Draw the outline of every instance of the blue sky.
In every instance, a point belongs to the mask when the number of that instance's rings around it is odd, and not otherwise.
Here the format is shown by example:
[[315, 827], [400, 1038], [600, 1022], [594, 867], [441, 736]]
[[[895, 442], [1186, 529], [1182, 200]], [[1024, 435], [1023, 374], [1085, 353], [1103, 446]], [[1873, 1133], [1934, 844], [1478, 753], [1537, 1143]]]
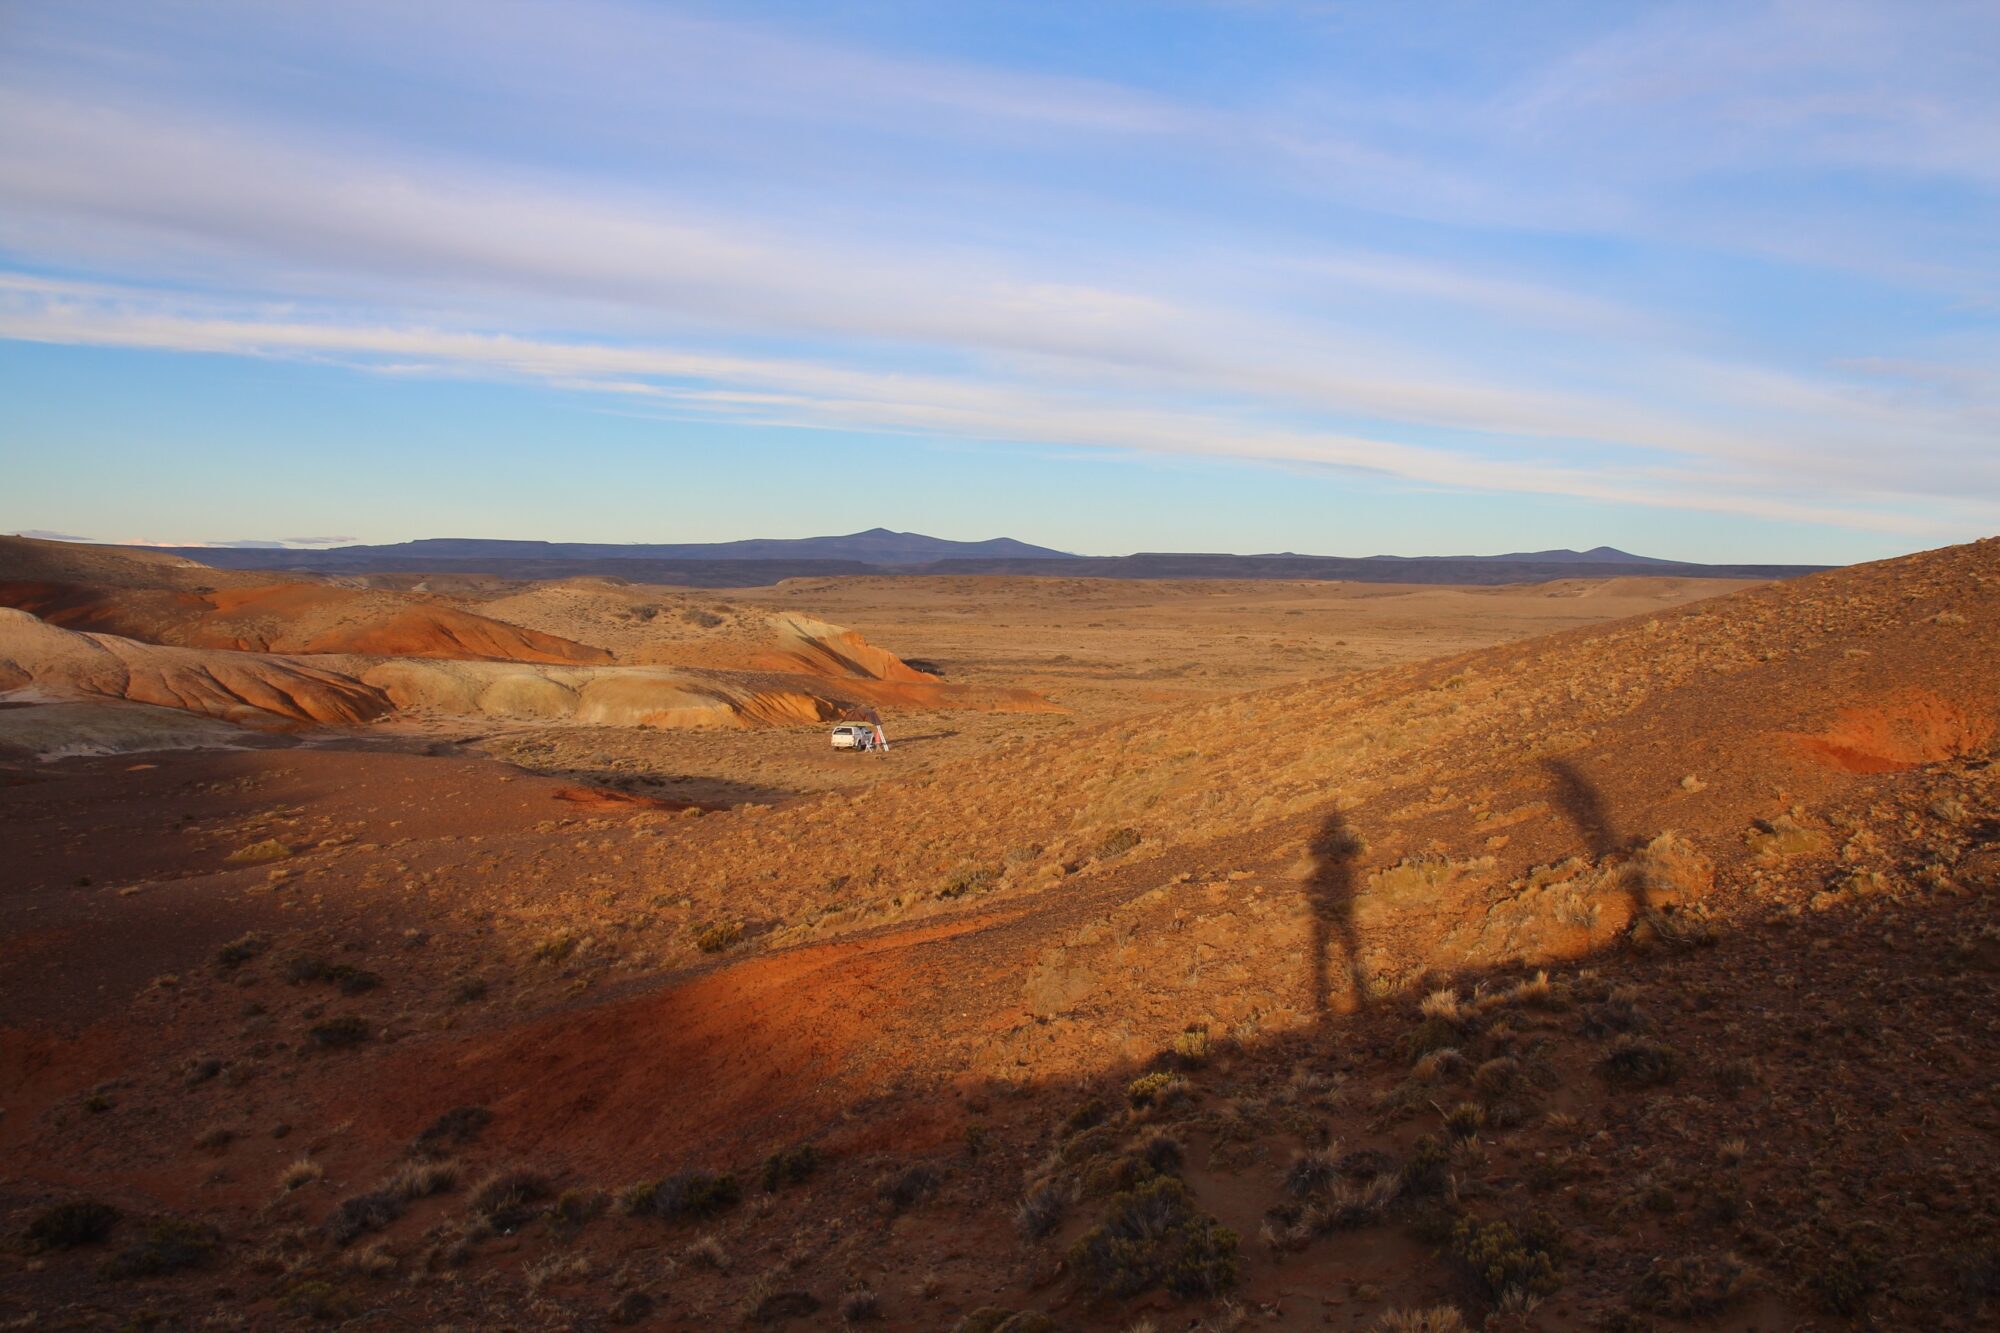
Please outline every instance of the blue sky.
[[257, 0], [16, 0], [0, 9], [0, 529], [162, 542], [396, 540], [435, 535], [667, 541], [812, 534], [884, 525], [970, 539], [1004, 534], [1091, 554], [1150, 549], [1432, 554], [1600, 544], [1692, 559], [1854, 561], [2000, 532], [2000, 10], [1990, 3], [1468, 4], [645, 4], [590, 0], [348, 0], [340, 5]]

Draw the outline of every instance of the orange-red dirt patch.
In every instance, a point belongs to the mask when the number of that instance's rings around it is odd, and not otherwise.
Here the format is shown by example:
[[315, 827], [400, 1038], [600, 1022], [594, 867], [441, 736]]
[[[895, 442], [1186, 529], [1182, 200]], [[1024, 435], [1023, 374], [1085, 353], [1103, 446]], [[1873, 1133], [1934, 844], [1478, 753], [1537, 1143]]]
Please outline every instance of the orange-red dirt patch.
[[1933, 692], [1913, 689], [1880, 704], [1842, 709], [1834, 725], [1822, 733], [1796, 736], [1798, 743], [1822, 762], [1838, 770], [1853, 773], [1895, 772], [1980, 752], [1994, 739], [1994, 719], [1964, 710]]

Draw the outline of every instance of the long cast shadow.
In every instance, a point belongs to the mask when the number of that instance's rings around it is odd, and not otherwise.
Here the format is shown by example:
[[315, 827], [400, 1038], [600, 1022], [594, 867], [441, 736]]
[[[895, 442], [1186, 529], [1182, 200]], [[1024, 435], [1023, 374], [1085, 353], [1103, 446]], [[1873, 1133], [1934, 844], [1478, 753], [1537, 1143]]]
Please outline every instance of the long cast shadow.
[[[1572, 764], [1562, 759], [1548, 759], [1542, 764], [1555, 785], [1555, 800], [1573, 824], [1594, 858], [1601, 860], [1614, 853], [1630, 851], [1631, 840], [1621, 836], [1606, 809], [1600, 791]], [[1641, 919], [1651, 908], [1645, 875], [1634, 875], [1629, 878], [1634, 920]]]
[[1359, 941], [1354, 918], [1354, 862], [1361, 846], [1337, 811], [1328, 815], [1309, 844], [1312, 868], [1307, 881], [1311, 934], [1307, 979], [1315, 1022], [1324, 1025], [1332, 1016], [1333, 983], [1329, 953], [1338, 946], [1357, 1008], [1366, 1008], [1368, 996], [1359, 966]]

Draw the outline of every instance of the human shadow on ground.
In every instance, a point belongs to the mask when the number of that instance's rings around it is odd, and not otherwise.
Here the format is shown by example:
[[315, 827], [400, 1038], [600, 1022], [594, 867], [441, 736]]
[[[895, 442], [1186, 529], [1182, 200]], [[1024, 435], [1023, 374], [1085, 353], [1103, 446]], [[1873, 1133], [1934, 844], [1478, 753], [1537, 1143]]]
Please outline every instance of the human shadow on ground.
[[1334, 982], [1330, 952], [1338, 947], [1357, 1008], [1367, 1007], [1367, 987], [1360, 973], [1359, 940], [1354, 919], [1354, 863], [1362, 845], [1337, 811], [1327, 815], [1307, 847], [1312, 867], [1306, 882], [1311, 930], [1307, 983], [1315, 1022], [1323, 1024], [1331, 1017]]
[[[1609, 855], [1627, 853], [1632, 849], [1632, 839], [1620, 835], [1606, 808], [1600, 791], [1576, 766], [1563, 759], [1548, 759], [1542, 765], [1554, 783], [1554, 799], [1576, 829], [1592, 856], [1600, 861]], [[1651, 910], [1646, 875], [1634, 874], [1628, 877], [1633, 920], [1641, 919]]]

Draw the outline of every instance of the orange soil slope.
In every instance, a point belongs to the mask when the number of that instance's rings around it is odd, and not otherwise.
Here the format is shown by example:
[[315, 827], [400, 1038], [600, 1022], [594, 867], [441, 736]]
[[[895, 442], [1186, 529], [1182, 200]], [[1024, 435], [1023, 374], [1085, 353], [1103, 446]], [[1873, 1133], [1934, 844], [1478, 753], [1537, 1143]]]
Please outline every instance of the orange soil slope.
[[[2000, 703], [2000, 543], [1983, 543], [1753, 591], [1696, 607], [1349, 680], [1288, 687], [1040, 743], [865, 793], [699, 817], [641, 814], [549, 829], [419, 821], [451, 788], [505, 780], [466, 761], [408, 761], [366, 790], [376, 824], [311, 810], [280, 784], [244, 793], [270, 821], [233, 837], [286, 835], [305, 851], [284, 870], [305, 893], [261, 886], [254, 867], [220, 870], [205, 955], [119, 1012], [147, 1066], [112, 1116], [4, 1128], [12, 1159], [79, 1162], [70, 1181], [138, 1183], [191, 1208], [239, 1198], [244, 1232], [295, 1145], [251, 1134], [234, 1150], [239, 1194], [188, 1149], [209, 1114], [178, 1071], [192, 1052], [267, 1062], [273, 1030], [302, 1042], [252, 1088], [261, 1116], [317, 1126], [341, 1194], [384, 1174], [431, 1115], [483, 1100], [497, 1116], [476, 1149], [481, 1170], [524, 1164], [610, 1186], [686, 1165], [741, 1165], [787, 1143], [935, 1150], [963, 1122], [969, 1083], [996, 1123], [1050, 1087], [1037, 1135], [1016, 1134], [1008, 1186], [1063, 1141], [1055, 1128], [1089, 1088], [1119, 1106], [1122, 1081], [1194, 1023], [1215, 1037], [1225, 1067], [1261, 1047], [1278, 1063], [1320, 1032], [1305, 1082], [1278, 1073], [1255, 1102], [1210, 1098], [1181, 1128], [1205, 1205], [1223, 1211], [1234, 1188], [1193, 1165], [1241, 1122], [1281, 1120], [1285, 1098], [1326, 1090], [1299, 1137], [1337, 1117], [1354, 1136], [1384, 1132], [1393, 1091], [1449, 1102], [1472, 1084], [1421, 1086], [1405, 1047], [1423, 991], [1446, 980], [1507, 982], [1462, 1001], [1479, 1008], [1537, 964], [1585, 955], [1656, 961], [1648, 1003], [1706, 1075], [1700, 1040], [1760, 1044], [1762, 1085], [1725, 1109], [1691, 1078], [1678, 1092], [1602, 1093], [1590, 1062], [1553, 1072], [1550, 1120], [1455, 1160], [1474, 1210], [1549, 1160], [1558, 1117], [1592, 1145], [1571, 1182], [1523, 1204], [1605, 1215], [1652, 1170], [1713, 1166], [1716, 1137], [1759, 1115], [1750, 1152], [1780, 1160], [1759, 1197], [1797, 1217], [1844, 1206], [1838, 1191], [1797, 1192], [1810, 1168], [1867, 1185], [1870, 1207], [1946, 1212], [1957, 1188], [1868, 1177], [1881, 1153], [1939, 1160], [1970, 1141], [1986, 1078], [1935, 1039], [1981, 978], [1925, 971], [1954, 938], [1880, 932], [1859, 915], [1877, 904], [1944, 913], [2000, 893], [2000, 780], [1986, 760]], [[739, 1214], [762, 1255], [825, 1223], [902, 1260], [927, 1229], [1041, 1292], [1064, 1245], [1033, 1252], [961, 1229], [943, 1212], [881, 1222], [870, 1179], [833, 1214], [799, 1194]], [[1574, 1046], [1580, 1022], [1623, 1007], [1608, 979], [1574, 975], [1558, 1015], [1499, 1011], [1525, 1055]], [[390, 981], [356, 998], [289, 984], [279, 967], [291, 949], [349, 950]], [[241, 923], [225, 909], [291, 921], [283, 943], [234, 971], [202, 962]], [[1343, 1233], [1307, 1262], [1244, 1253], [1283, 1295], [1368, 1242]], [[381, 1034], [353, 1048], [308, 1054], [299, 1033], [328, 1014], [355, 1015]], [[506, 977], [500, 1001], [469, 1012], [449, 997], [464, 976]], [[696, 931], [719, 921], [743, 925], [746, 942], [718, 959], [696, 952]], [[1647, 1202], [1634, 1226], [1648, 1259], [1677, 1242]], [[1247, 1223], [1278, 1189], [1279, 1156], [1257, 1162]], [[510, 1236], [478, 1276], [497, 1284], [526, 1258]], [[1869, 953], [1868, 991], [1819, 986]], [[251, 995], [284, 1026], [230, 1030]], [[658, 1249], [634, 1219], [603, 1219], [598, 1232]], [[1123, 1327], [1140, 1309], [1091, 1307], [1084, 1326]], [[409, 821], [390, 848], [368, 842], [386, 812]], [[285, 1205], [321, 1217], [340, 1195], [324, 1191]], [[187, 799], [222, 802], [237, 784], [208, 781]], [[393, 1240], [411, 1244], [434, 1214], [406, 1220]], [[1922, 1144], [1868, 1143], [1881, 1123]], [[41, 1055], [0, 1042], [0, 1058], [31, 1066]], [[947, 1170], [956, 1181], [984, 1169], [963, 1154]], [[232, 755], [245, 779], [272, 761]], [[1642, 1163], [1635, 1144], [1671, 1143]]]
[[[976, 926], [924, 947], [931, 964], [847, 980], [838, 943], [672, 993], [639, 998], [527, 1035], [452, 1041], [409, 1061], [494, 1070], [567, 1032], [565, 1092], [513, 1095], [509, 1131], [527, 1145], [620, 1143], [634, 1131], [623, 1065], [740, 986], [777, 987], [798, 968], [831, 982], [782, 1000], [815, 1035], [810, 1069], [1054, 1074], [1103, 1066], [1167, 1044], [1187, 1021], [1268, 1035], [1408, 990], [1439, 970], [1578, 958], [1635, 928], [1672, 932], [1757, 913], [1763, 880], [1839, 848], [1843, 825], [1823, 810], [1850, 799], [1872, 775], [1984, 750], [2000, 706], [2000, 541], [1827, 575], [1650, 618], [1341, 683], [1284, 688], [1171, 717], [1141, 720], [899, 784], [699, 822], [649, 849], [633, 883], [690, 885], [686, 920], [752, 919], [767, 946], [938, 917]], [[723, 1107], [694, 1097], [679, 1128], [696, 1135], [775, 1102], [762, 1065], [721, 1086], [755, 1090]], [[1829, 877], [1828, 895], [1884, 891], [1839, 873]], [[1857, 726], [1855, 709], [1922, 725]], [[806, 1057], [773, 1035], [771, 1067]], [[1845, 737], [1833, 758], [1797, 737]]]

